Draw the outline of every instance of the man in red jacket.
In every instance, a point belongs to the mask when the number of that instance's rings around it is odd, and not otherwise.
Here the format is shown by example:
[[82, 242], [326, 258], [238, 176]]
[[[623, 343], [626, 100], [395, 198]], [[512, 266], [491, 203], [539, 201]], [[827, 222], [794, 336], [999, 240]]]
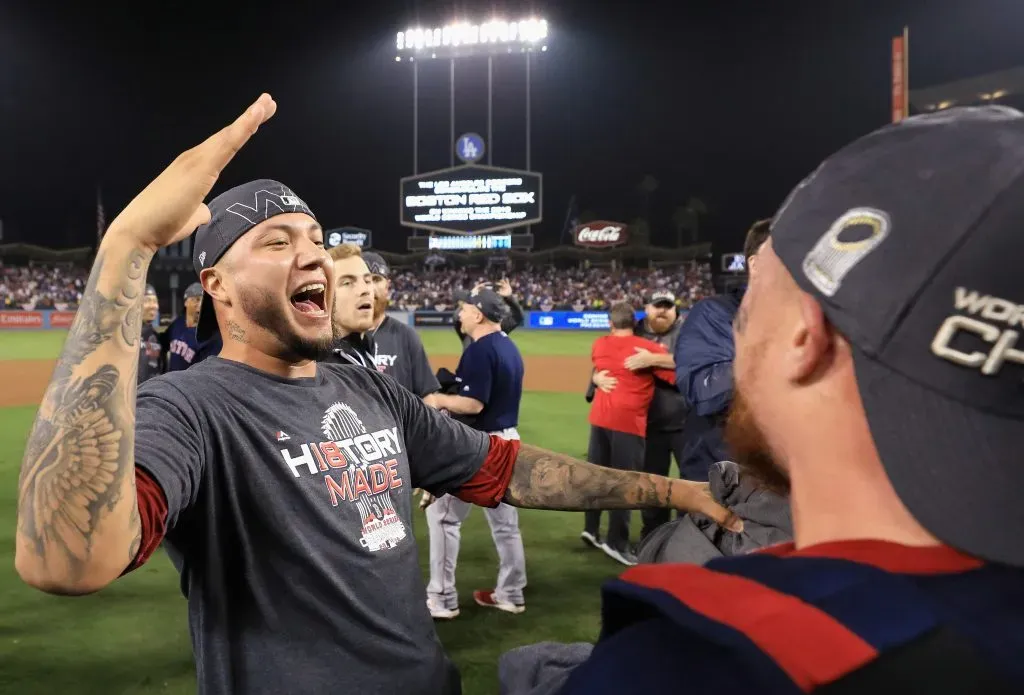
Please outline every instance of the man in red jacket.
[[[635, 311], [629, 302], [621, 302], [612, 306], [609, 313], [610, 334], [597, 339], [592, 347], [592, 361], [595, 372], [604, 372], [618, 380], [614, 391], [599, 389], [595, 394], [589, 417], [591, 428], [588, 456], [590, 462], [605, 466], [629, 470], [639, 470], [643, 467], [648, 411], [655, 390], [655, 377], [674, 385], [675, 373], [669, 369], [646, 369], [633, 371], [625, 367], [626, 359], [636, 353], [638, 348], [657, 354], [668, 354], [662, 345], [635, 335]], [[599, 530], [601, 510], [585, 511], [585, 528], [580, 537], [587, 543], [601, 550], [613, 559], [628, 566], [636, 565], [636, 557], [629, 543], [630, 510], [610, 511], [607, 541], [600, 540]]]

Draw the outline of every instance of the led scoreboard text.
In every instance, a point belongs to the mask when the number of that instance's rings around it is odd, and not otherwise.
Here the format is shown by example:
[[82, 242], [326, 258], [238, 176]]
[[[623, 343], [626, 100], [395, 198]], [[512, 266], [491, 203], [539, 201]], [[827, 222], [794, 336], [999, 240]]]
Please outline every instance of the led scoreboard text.
[[482, 166], [468, 165], [405, 178], [401, 183], [401, 224], [408, 227], [450, 232], [479, 233], [528, 225], [541, 220], [541, 176], [536, 173]]
[[507, 235], [433, 236], [429, 238], [428, 249], [447, 250], [475, 250], [512, 249], [512, 236]]

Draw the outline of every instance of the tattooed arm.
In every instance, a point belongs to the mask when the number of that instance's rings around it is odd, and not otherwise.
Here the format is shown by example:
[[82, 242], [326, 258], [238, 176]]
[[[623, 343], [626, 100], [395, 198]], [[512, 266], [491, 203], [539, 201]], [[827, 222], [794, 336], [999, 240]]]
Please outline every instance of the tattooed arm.
[[260, 126], [276, 112], [276, 105], [268, 95], [262, 95], [244, 114], [200, 144], [181, 154], [123, 209], [110, 226], [100, 246], [87, 288], [27, 442], [19, 480], [15, 565], [24, 582], [51, 593], [82, 594], [98, 590], [118, 577], [138, 554], [141, 526], [136, 495], [134, 468], [136, 378], [144, 285], [149, 262], [159, 248], [178, 242], [211, 217], [204, 201], [224, 168]]
[[41, 405], [25, 449], [19, 482], [16, 566], [20, 576], [32, 586], [55, 593], [85, 593], [97, 590], [117, 577], [133, 559], [140, 541], [140, 525], [136, 500], [133, 463], [135, 390], [141, 323], [141, 309], [150, 254], [114, 236], [101, 245], [79, 309]]
[[595, 465], [561, 454], [522, 443], [504, 497], [505, 502], [516, 507], [563, 510], [671, 508], [705, 513], [716, 521], [735, 529], [740, 522], [725, 509], [714, 502], [708, 494], [707, 485], [639, 472], [617, 470]]

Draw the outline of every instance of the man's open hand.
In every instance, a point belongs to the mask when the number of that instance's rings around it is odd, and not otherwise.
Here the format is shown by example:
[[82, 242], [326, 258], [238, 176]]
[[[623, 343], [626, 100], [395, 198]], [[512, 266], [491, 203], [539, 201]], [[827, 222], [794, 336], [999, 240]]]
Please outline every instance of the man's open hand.
[[617, 384], [617, 377], [611, 376], [608, 370], [602, 370], [597, 372], [593, 375], [592, 380], [596, 387], [602, 391], [602, 392], [609, 393], [613, 391]]
[[652, 366], [653, 353], [643, 348], [635, 348], [635, 354], [627, 357], [624, 363], [624, 367], [631, 371], [638, 371]]
[[187, 237], [198, 226], [210, 221], [210, 211], [203, 202], [212, 189], [224, 168], [264, 122], [274, 115], [277, 105], [268, 94], [264, 94], [232, 123], [211, 136], [200, 144], [182, 153], [141, 192], [132, 200], [110, 225], [108, 236], [129, 239], [152, 253]]

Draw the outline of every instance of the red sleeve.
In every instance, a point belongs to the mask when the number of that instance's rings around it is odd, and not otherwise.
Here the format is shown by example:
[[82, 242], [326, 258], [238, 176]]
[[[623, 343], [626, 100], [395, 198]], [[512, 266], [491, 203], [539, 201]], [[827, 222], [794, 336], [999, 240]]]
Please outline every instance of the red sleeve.
[[654, 376], [670, 384], [675, 385], [675, 378], [676, 374], [674, 370], [659, 368], [654, 369]]
[[141, 541], [139, 550], [136, 556], [125, 572], [126, 574], [143, 565], [151, 556], [159, 546], [163, 539], [166, 531], [167, 505], [165, 494], [157, 482], [142, 470], [135, 468], [137, 500], [141, 529]]
[[480, 506], [494, 508], [501, 502], [509, 485], [520, 444], [519, 440], [507, 440], [495, 435], [490, 435], [490, 446], [487, 456], [480, 468], [474, 476], [453, 493], [459, 499]]

